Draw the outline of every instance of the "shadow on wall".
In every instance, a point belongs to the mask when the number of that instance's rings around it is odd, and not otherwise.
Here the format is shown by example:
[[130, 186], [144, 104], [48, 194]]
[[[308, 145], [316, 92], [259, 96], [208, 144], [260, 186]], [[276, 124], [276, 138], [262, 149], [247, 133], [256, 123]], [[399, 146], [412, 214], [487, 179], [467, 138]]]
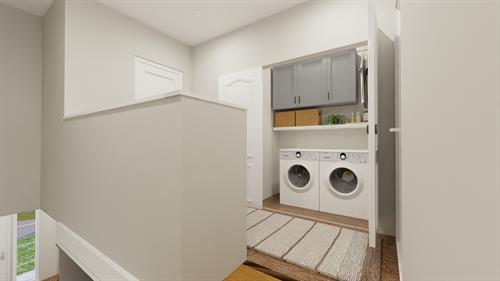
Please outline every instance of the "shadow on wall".
[[87, 274], [62, 251], [60, 249], [59, 254], [59, 281], [93, 281]]

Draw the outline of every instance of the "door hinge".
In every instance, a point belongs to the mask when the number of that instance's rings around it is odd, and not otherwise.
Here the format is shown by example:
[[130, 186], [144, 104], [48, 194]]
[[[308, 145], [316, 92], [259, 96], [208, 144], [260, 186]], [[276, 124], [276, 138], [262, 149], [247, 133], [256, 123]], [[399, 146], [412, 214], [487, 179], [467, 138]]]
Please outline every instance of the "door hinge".
[[[375, 124], [375, 134], [378, 134], [378, 124]], [[366, 133], [369, 134], [369, 125], [366, 125]]]

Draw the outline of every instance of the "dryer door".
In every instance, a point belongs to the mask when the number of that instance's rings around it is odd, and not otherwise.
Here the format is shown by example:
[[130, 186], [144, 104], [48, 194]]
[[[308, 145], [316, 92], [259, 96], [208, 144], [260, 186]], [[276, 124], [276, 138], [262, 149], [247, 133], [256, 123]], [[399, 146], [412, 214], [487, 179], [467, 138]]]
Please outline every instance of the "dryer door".
[[285, 176], [290, 187], [297, 191], [305, 191], [310, 187], [312, 182], [311, 171], [304, 165], [299, 164], [295, 164], [291, 166], [290, 166]]
[[357, 174], [353, 169], [346, 167], [338, 167], [331, 171], [328, 179], [331, 190], [337, 195], [344, 197], [350, 197], [355, 196], [359, 193], [361, 188], [361, 184], [360, 179]]

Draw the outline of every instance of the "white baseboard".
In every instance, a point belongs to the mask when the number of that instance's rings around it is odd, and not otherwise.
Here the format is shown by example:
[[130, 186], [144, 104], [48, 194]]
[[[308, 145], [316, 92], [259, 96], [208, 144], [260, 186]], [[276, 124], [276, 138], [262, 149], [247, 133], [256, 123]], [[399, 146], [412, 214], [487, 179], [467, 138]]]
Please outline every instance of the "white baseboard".
[[400, 281], [403, 281], [403, 276], [402, 261], [402, 257], [400, 248], [400, 244], [396, 239], [396, 248], [398, 260], [398, 269]]
[[57, 223], [56, 240], [56, 245], [68, 256], [90, 277], [95, 281], [117, 281], [121, 280], [126, 281], [139, 281], [139, 280], [119, 265], [97, 249], [81, 237], [61, 223]]

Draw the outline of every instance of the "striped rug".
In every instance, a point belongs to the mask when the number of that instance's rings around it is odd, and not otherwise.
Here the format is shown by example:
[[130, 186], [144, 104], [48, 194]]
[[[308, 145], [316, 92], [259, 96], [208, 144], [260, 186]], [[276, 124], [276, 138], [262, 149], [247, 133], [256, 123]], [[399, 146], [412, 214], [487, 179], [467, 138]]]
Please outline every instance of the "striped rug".
[[313, 270], [340, 281], [356, 281], [360, 280], [368, 243], [368, 237], [367, 233], [316, 222], [257, 209], [247, 208], [247, 246], [258, 251], [296, 265]]

